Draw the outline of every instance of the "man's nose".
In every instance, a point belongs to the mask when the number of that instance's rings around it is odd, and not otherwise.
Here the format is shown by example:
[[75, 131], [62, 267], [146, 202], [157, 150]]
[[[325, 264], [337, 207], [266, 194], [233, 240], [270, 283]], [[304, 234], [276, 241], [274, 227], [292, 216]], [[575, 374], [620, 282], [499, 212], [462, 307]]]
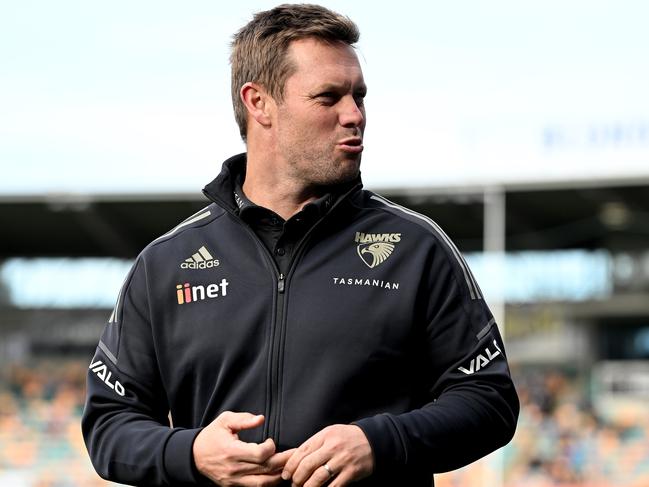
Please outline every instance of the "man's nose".
[[342, 110], [339, 116], [341, 125], [345, 127], [358, 127], [363, 126], [365, 119], [364, 109], [357, 102], [352, 96], [348, 96], [342, 106]]

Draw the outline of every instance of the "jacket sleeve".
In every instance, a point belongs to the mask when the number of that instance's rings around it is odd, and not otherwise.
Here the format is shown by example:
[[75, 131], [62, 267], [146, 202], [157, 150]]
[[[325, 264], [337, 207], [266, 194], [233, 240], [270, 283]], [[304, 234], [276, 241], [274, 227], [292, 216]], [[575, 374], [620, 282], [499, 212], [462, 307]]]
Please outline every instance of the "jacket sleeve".
[[111, 317], [106, 325], [87, 373], [87, 393], [82, 422], [82, 432], [92, 462], [99, 475], [106, 479], [127, 484], [150, 485], [172, 485], [195, 484], [200, 478], [193, 464], [192, 450], [193, 440], [200, 430], [170, 428], [168, 401], [159, 373], [150, 319], [146, 269], [143, 258], [139, 257], [126, 279]]
[[502, 340], [495, 322], [463, 258], [442, 257], [438, 254], [433, 260], [428, 277], [422, 288], [425, 327], [421, 353], [423, 357], [419, 380], [426, 385], [427, 400], [420, 408], [401, 414], [381, 414], [354, 422], [365, 432], [373, 450], [375, 461], [375, 473], [413, 468], [434, 473], [452, 470], [468, 464], [509, 442], [514, 434], [519, 411], [519, 401], [510, 375]]

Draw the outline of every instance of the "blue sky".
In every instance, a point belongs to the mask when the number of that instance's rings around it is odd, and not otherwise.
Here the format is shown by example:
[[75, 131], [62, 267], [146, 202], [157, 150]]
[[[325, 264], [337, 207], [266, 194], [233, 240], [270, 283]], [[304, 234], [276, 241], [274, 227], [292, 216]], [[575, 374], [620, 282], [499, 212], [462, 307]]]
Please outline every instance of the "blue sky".
[[[363, 167], [365, 184], [372, 187], [465, 185], [517, 181], [649, 176], [649, 56], [648, 3], [640, 1], [403, 1], [399, 2], [327, 1], [323, 4], [350, 16], [361, 28], [359, 48], [369, 92], [367, 100], [368, 122]], [[197, 191], [216, 174], [223, 159], [243, 149], [233, 118], [229, 95], [228, 44], [232, 33], [249, 20], [253, 12], [275, 6], [276, 1], [119, 1], [110, 2], [23, 0], [0, 5], [0, 194], [31, 194], [71, 192]]]

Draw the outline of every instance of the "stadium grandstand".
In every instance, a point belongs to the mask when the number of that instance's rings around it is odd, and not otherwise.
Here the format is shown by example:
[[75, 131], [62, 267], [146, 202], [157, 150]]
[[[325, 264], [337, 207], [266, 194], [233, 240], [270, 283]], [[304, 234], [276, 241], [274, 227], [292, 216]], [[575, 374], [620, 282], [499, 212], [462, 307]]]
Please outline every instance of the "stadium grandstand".
[[[517, 435], [498, 459], [493, 456], [457, 472], [437, 476], [437, 486], [491, 485], [520, 486], [584, 485], [600, 487], [649, 486], [649, 231], [649, 181], [634, 180], [582, 185], [519, 185], [510, 187], [434, 188], [383, 191], [389, 198], [434, 218], [452, 236], [470, 263], [501, 321], [523, 406]], [[3, 304], [0, 313], [1, 388], [0, 401], [0, 484], [5, 485], [76, 486], [102, 484], [89, 464], [79, 430], [85, 371], [122, 279], [139, 248], [205, 204], [203, 197], [184, 194], [139, 195], [114, 197], [87, 196], [81, 205], [78, 198], [6, 198], [0, 202], [0, 222], [7, 231], [2, 247]], [[31, 226], [28, 221], [43, 221], [45, 225]], [[107, 243], [106, 234], [120, 239]], [[500, 236], [489, 225], [505, 231]]]

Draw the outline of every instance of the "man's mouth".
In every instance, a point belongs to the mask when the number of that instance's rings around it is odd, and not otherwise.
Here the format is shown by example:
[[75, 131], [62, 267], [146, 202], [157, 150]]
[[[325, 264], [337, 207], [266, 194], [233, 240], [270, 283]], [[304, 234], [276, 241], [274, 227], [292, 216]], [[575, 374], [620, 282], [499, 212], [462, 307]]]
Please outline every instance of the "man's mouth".
[[340, 149], [345, 152], [357, 154], [362, 152], [363, 150], [362, 138], [358, 137], [350, 137], [338, 141], [337, 146]]

